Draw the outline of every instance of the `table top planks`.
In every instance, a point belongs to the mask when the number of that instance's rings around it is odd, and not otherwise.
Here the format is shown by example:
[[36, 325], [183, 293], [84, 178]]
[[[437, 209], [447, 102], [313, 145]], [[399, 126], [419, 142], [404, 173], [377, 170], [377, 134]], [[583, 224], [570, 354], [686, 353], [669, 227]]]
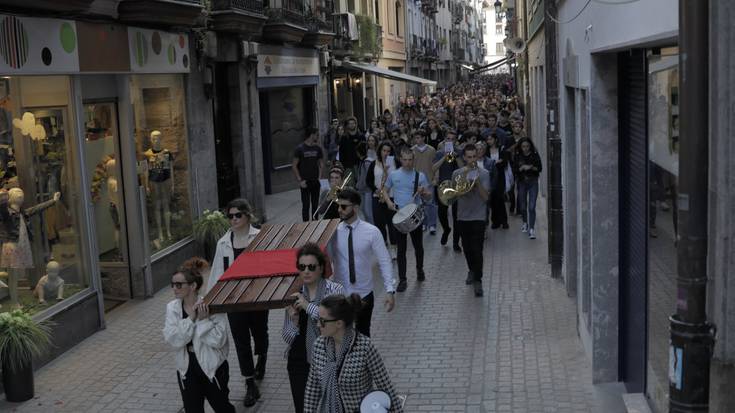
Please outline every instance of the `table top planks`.
[[[211, 313], [254, 311], [282, 308], [290, 304], [295, 300], [290, 296], [299, 290], [303, 284], [296, 273], [283, 276], [256, 278], [246, 278], [235, 280], [219, 281], [205, 297], [204, 301], [209, 307]], [[309, 242], [314, 242], [324, 248], [336, 231], [339, 220], [333, 219], [286, 224], [264, 225], [259, 233], [248, 246], [243, 254], [254, 251], [263, 251], [298, 248]]]

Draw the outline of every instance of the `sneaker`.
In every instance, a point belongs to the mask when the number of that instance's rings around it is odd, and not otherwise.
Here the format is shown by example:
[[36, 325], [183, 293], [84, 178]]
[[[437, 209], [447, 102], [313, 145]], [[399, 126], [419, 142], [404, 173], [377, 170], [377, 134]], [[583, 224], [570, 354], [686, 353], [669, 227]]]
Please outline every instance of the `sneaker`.
[[474, 281], [474, 293], [475, 297], [483, 297], [484, 294], [481, 281]]
[[443, 232], [441, 238], [441, 245], [446, 245], [448, 240], [448, 238], [452, 230], [451, 228], [446, 231]]
[[521, 232], [524, 233], [528, 232], [528, 224], [524, 222], [521, 227]]
[[474, 281], [474, 276], [472, 272], [470, 271], [468, 271], [466, 281], [465, 279], [465, 284], [468, 285], [472, 285]]
[[536, 229], [530, 228], [529, 231], [529, 238], [532, 239], [536, 239], [535, 230]]
[[402, 292], [406, 291], [407, 287], [407, 281], [405, 280], [400, 280], [396, 289], [397, 292]]
[[429, 231], [431, 235], [435, 235], [436, 233], [436, 227], [434, 226], [430, 226], [429, 229]]
[[424, 233], [427, 229], [427, 226], [426, 225], [422, 225], [422, 230]]
[[417, 280], [418, 282], [422, 282], [426, 280], [425, 274], [423, 270], [417, 270]]

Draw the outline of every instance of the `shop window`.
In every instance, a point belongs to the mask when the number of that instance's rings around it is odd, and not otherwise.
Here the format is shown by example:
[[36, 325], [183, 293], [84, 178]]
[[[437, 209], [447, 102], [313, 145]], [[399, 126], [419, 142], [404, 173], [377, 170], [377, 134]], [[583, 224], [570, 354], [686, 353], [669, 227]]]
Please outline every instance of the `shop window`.
[[185, 114], [185, 94], [181, 75], [140, 75], [131, 77], [131, 98], [134, 114], [134, 136], [136, 147], [139, 183], [145, 190], [145, 209], [147, 217], [147, 230], [151, 252], [155, 253], [189, 236], [192, 229], [189, 181], [189, 161], [187, 147], [187, 134]]
[[4, 77], [0, 79], [0, 244], [0, 312], [20, 307], [32, 313], [41, 311], [86, 289], [90, 272], [82, 258], [81, 214], [83, 203], [81, 197], [75, 129], [69, 95], [69, 78], [61, 76], [51, 77]]

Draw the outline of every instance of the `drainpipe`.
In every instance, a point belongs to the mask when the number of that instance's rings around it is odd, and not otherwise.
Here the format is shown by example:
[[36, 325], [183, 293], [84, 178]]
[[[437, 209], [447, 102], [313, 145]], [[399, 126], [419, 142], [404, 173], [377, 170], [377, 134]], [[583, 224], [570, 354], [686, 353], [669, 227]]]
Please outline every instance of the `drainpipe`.
[[[547, 154], [549, 199], [547, 205], [549, 221], [549, 241], [548, 245], [551, 268], [551, 274], [553, 278], [560, 278], [562, 270], [563, 250], [563, 244], [564, 236], [563, 232], [562, 167], [562, 144], [557, 126], [559, 122], [559, 89], [558, 80], [557, 25], [552, 19], [545, 18], [544, 25], [544, 30], [546, 46], [545, 51], [545, 71], [547, 118]], [[557, 16], [556, 1], [545, 0], [545, 16]]]
[[699, 412], [708, 411], [710, 366], [714, 341], [714, 326], [707, 321], [706, 308], [707, 262], [709, 130], [708, 119], [709, 114], [708, 97], [709, 45], [708, 41], [709, 29], [708, 18], [709, 0], [679, 0], [679, 30], [680, 106], [680, 165], [678, 199], [678, 237], [677, 260], [678, 265], [676, 314], [670, 316], [670, 369], [669, 376], [670, 412]]

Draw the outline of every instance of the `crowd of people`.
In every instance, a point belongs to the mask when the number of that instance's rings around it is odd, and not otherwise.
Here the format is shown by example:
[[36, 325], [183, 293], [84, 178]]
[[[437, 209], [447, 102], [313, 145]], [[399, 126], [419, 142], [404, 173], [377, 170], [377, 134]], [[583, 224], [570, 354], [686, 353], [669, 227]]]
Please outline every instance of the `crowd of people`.
[[[372, 390], [384, 391], [391, 401], [390, 413], [404, 410], [378, 351], [370, 340], [372, 312], [375, 306], [373, 267], [376, 263], [386, 293], [383, 306], [388, 313], [395, 307], [395, 296], [408, 288], [407, 245], [410, 236], [415, 256], [417, 283], [428, 279], [423, 266], [424, 231], [437, 235], [437, 221], [441, 228], [440, 244], [447, 245], [451, 236], [453, 250], [464, 254], [468, 269], [466, 284], [473, 286], [475, 296], [482, 297], [484, 242], [490, 230], [509, 230], [509, 215], [521, 215], [521, 231], [535, 239], [535, 207], [542, 162], [524, 128], [524, 111], [502, 76], [477, 78], [418, 98], [407, 96], [393, 112], [386, 110], [380, 118], [371, 121], [366, 131], [360, 131], [356, 118], [334, 119], [324, 135], [314, 128], [306, 129], [304, 142], [294, 149], [292, 171], [301, 189], [302, 220], [338, 218], [340, 222], [325, 251], [316, 244], [305, 244], [296, 253], [296, 267], [303, 285], [286, 311], [281, 335], [286, 344], [287, 372], [296, 412], [357, 412], [363, 397]], [[225, 211], [231, 227], [218, 243], [212, 265], [199, 258], [187, 260], [171, 279], [175, 299], [168, 304], [163, 335], [176, 352], [177, 376], [186, 412], [203, 412], [205, 398], [216, 412], [235, 412], [229, 398], [228, 336], [232, 334], [242, 375], [246, 382], [245, 407], [253, 406], [261, 396], [256, 381], [265, 377], [268, 345], [268, 311], [210, 314], [201, 297], [218, 282], [227, 264], [233, 262], [258, 234], [255, 212], [245, 199], [231, 200]], [[409, 227], [392, 222], [395, 215], [409, 208], [422, 220]], [[398, 280], [394, 277], [392, 260], [397, 260]]]

